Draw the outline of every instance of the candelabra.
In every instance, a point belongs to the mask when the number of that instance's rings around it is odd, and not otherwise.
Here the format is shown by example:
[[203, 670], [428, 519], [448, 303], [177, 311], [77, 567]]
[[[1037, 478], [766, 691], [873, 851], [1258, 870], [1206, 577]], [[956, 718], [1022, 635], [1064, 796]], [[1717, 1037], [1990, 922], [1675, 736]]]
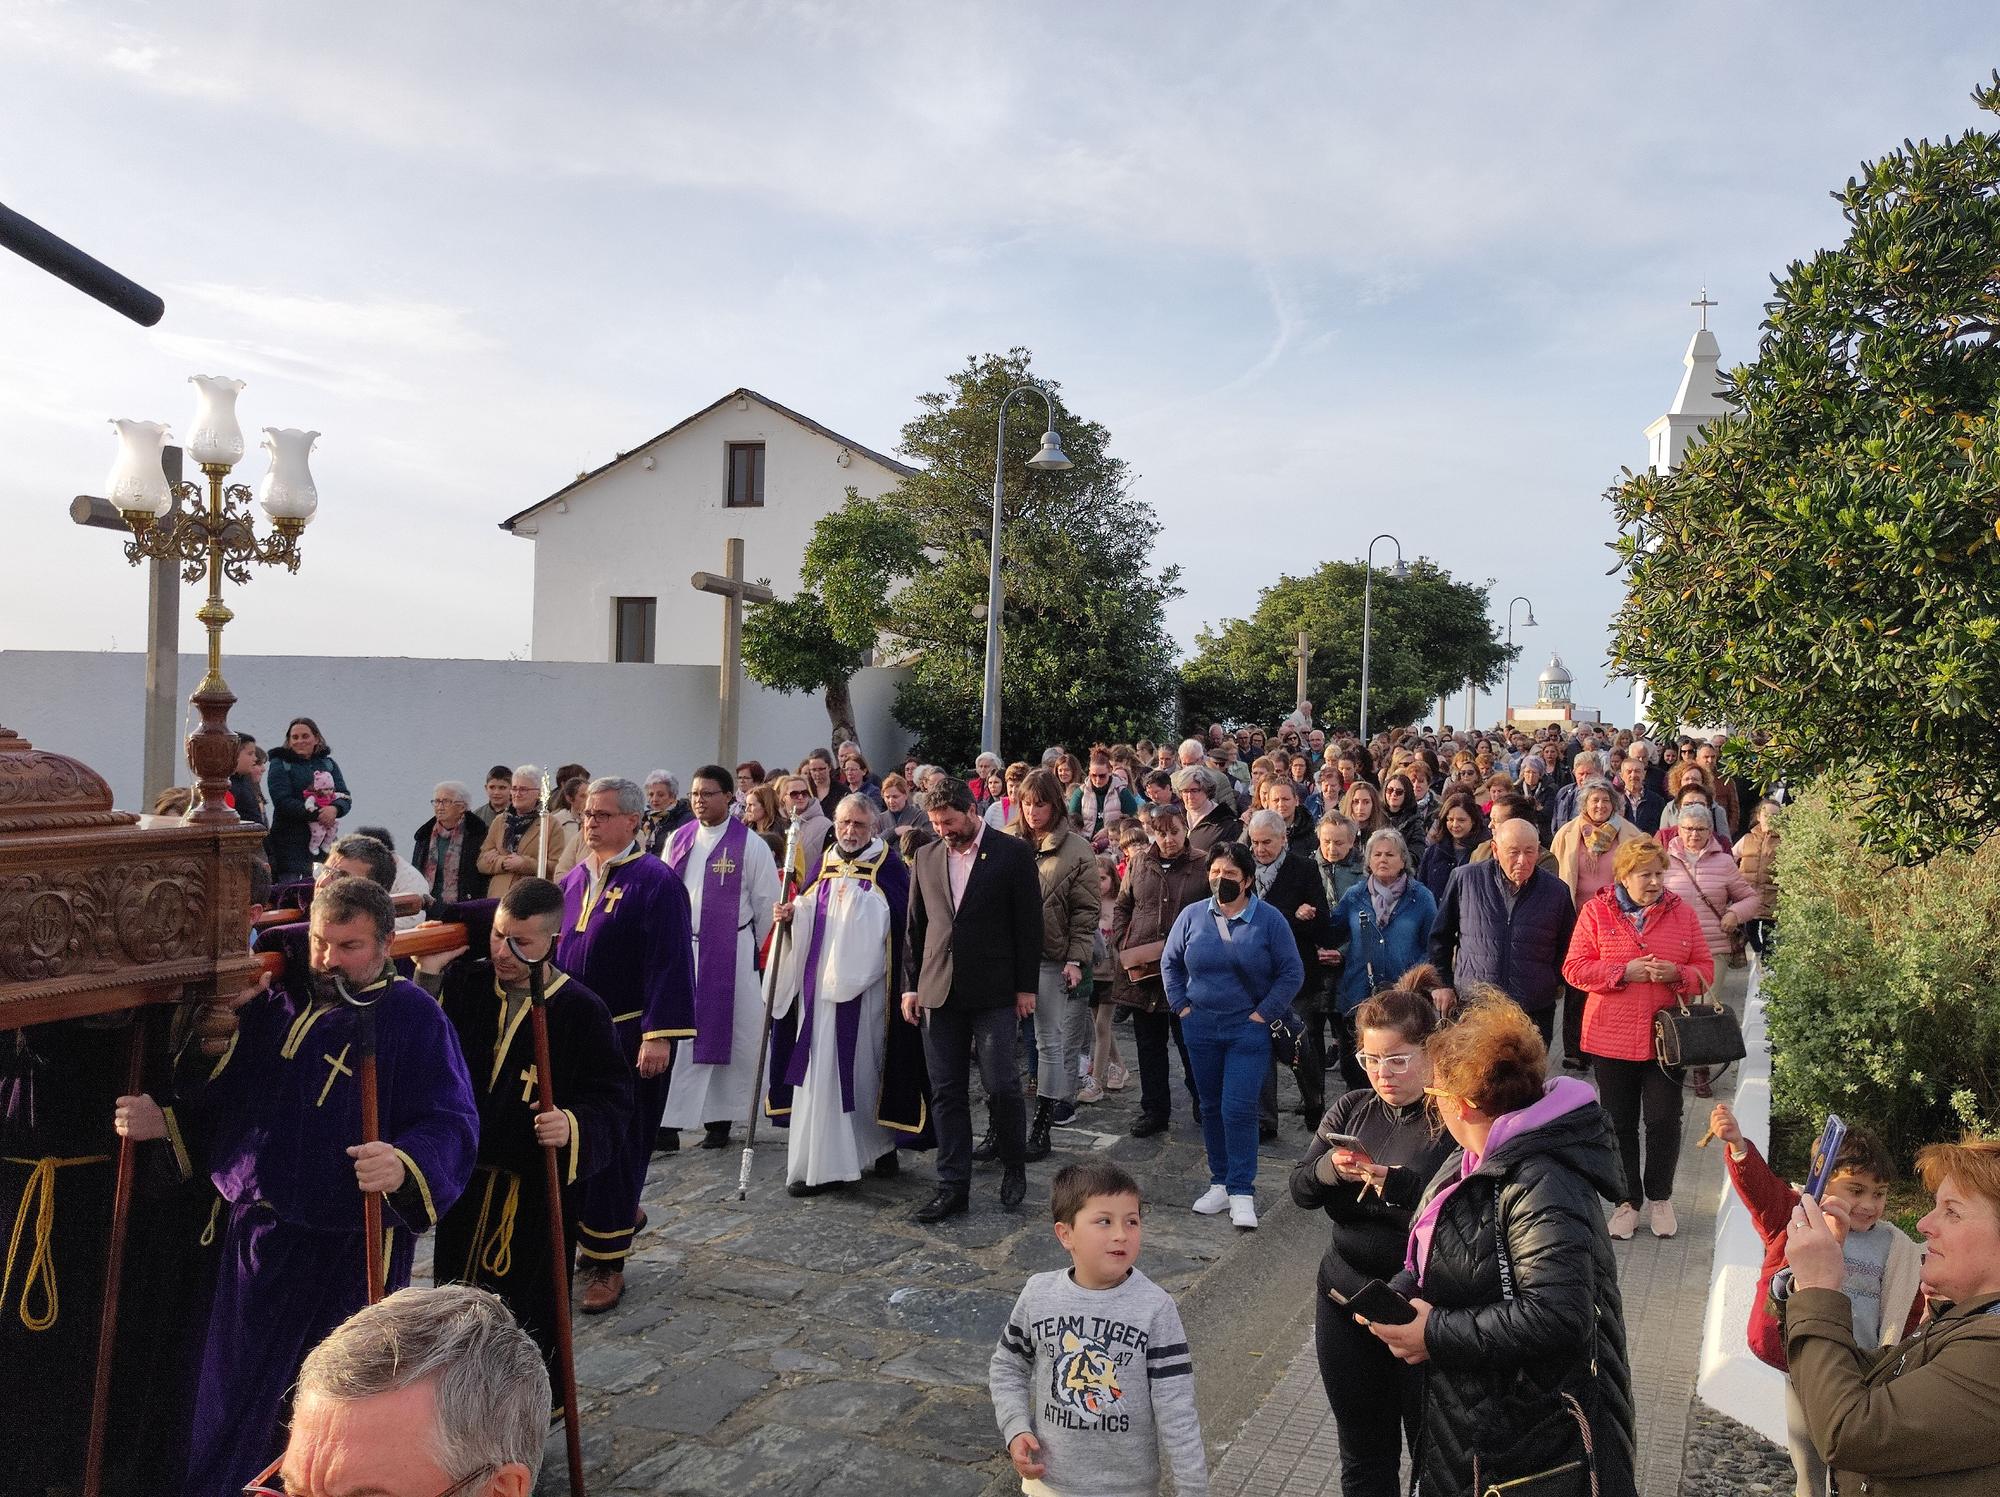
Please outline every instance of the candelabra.
[[197, 780], [195, 801], [187, 818], [190, 822], [235, 826], [240, 818], [225, 800], [237, 757], [236, 739], [226, 722], [236, 700], [222, 677], [221, 632], [234, 615], [223, 601], [222, 582], [248, 583], [253, 563], [299, 569], [299, 538], [316, 509], [317, 495], [307, 462], [318, 432], [264, 427], [262, 445], [271, 463], [255, 494], [271, 523], [271, 533], [259, 537], [251, 514], [251, 488], [225, 482], [245, 450], [234, 404], [244, 382], [216, 376], [191, 376], [198, 392], [197, 412], [185, 452], [203, 473], [206, 487], [192, 480], [169, 484], [161, 462], [169, 428], [153, 421], [113, 420], [121, 445], [109, 479], [109, 496], [133, 534], [125, 553], [132, 564], [154, 559], [180, 563], [183, 580], [208, 583], [208, 596], [196, 615], [207, 631], [207, 672], [190, 698], [201, 724], [186, 740], [188, 763]]

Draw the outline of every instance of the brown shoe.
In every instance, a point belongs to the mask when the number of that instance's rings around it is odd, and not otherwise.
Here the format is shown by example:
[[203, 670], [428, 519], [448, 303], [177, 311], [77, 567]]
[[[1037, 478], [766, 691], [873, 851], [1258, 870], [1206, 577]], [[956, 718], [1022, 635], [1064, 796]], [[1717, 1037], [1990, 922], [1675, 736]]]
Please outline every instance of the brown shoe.
[[622, 1299], [624, 1284], [622, 1271], [606, 1271], [589, 1274], [585, 1279], [584, 1288], [579, 1307], [583, 1314], [603, 1314], [615, 1308]]

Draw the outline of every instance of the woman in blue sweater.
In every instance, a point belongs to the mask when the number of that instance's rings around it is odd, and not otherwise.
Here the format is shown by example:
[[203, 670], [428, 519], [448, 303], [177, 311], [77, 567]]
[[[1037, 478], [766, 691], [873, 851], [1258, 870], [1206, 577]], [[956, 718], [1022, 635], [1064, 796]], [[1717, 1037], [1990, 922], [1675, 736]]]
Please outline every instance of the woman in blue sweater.
[[1255, 866], [1249, 847], [1233, 841], [1212, 848], [1207, 872], [1212, 899], [1187, 906], [1175, 920], [1162, 953], [1161, 972], [1170, 1007], [1179, 1017], [1201, 1104], [1203, 1136], [1211, 1174], [1210, 1188], [1192, 1204], [1197, 1213], [1212, 1215], [1227, 1210], [1235, 1227], [1254, 1230], [1259, 1096], [1272, 1061], [1270, 1023], [1292, 1017], [1292, 998], [1304, 981], [1304, 968], [1286, 918], [1254, 895]]
[[1341, 963], [1335, 985], [1336, 1005], [1345, 1031], [1340, 1065], [1351, 1089], [1370, 1084], [1355, 1059], [1354, 1013], [1369, 996], [1396, 983], [1410, 969], [1426, 961], [1438, 905], [1429, 890], [1415, 875], [1407, 845], [1399, 832], [1387, 828], [1369, 836], [1365, 848], [1366, 877], [1344, 894], [1328, 916], [1341, 949]]

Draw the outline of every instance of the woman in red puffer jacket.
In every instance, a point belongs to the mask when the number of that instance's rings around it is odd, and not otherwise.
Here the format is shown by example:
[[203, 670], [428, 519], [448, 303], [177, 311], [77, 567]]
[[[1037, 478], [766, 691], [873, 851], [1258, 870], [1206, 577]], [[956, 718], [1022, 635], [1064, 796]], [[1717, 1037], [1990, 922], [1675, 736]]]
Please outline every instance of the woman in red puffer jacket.
[[[1588, 900], [1580, 911], [1562, 972], [1567, 983], [1587, 994], [1581, 1048], [1592, 1060], [1601, 1102], [1611, 1117], [1625, 1171], [1625, 1199], [1614, 1209], [1609, 1226], [1611, 1237], [1628, 1240], [1637, 1229], [1640, 1200], [1646, 1201], [1653, 1234], [1669, 1238], [1678, 1230], [1671, 1200], [1679, 1153], [1682, 1111], [1682, 1068], [1662, 1068], [1654, 1059], [1653, 1016], [1661, 1010], [1706, 990], [1714, 979], [1714, 961], [1694, 910], [1665, 887], [1667, 855], [1656, 840], [1644, 837], [1618, 846], [1612, 883]], [[1644, 1170], [1641, 1166], [1640, 1126], [1645, 1125]]]

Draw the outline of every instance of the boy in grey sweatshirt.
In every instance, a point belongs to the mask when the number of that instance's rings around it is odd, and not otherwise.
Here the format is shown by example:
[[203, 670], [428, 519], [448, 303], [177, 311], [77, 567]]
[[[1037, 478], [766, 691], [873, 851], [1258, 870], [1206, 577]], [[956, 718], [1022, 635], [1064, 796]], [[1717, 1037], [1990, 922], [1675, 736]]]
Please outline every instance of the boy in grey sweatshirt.
[[1160, 1487], [1160, 1448], [1167, 1452], [1179, 1497], [1207, 1497], [1207, 1474], [1186, 1335], [1173, 1299], [1136, 1268], [1142, 1233], [1140, 1192], [1131, 1175], [1113, 1163], [1093, 1162], [1065, 1167], [1052, 1184], [1055, 1235], [1072, 1258], [1072, 1269], [1033, 1275], [1018, 1298], [989, 1363], [989, 1383], [999, 1429], [1028, 1497], [1155, 1497]]

